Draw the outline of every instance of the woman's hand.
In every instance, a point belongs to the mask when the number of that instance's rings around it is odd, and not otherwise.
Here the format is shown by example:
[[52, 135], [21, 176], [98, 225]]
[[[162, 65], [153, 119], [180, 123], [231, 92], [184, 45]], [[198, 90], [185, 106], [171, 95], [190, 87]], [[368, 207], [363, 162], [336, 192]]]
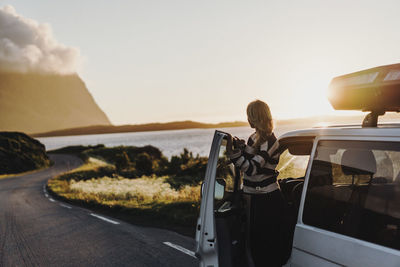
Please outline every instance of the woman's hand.
[[233, 140], [233, 143], [234, 147], [239, 149], [242, 150], [245, 148], [246, 144], [245, 140], [241, 139], [239, 139], [239, 138], [235, 136]]

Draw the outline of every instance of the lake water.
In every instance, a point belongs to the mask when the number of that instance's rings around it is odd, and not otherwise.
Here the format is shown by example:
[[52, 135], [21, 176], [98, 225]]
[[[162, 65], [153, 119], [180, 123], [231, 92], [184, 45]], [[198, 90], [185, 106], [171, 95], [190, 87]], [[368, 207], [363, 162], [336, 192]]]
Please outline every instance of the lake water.
[[[173, 155], [179, 155], [185, 147], [190, 151], [192, 151], [194, 155], [198, 154], [201, 156], [208, 156], [215, 129], [188, 129], [184, 130], [176, 130], [160, 131], [144, 132], [122, 133], [87, 135], [73, 136], [52, 137], [36, 138], [45, 145], [47, 150], [51, 150], [67, 146], [76, 145], [92, 145], [103, 144], [108, 147], [121, 146], [119, 145], [130, 146], [140, 146], [151, 145], [160, 149], [166, 157], [170, 157]], [[247, 138], [254, 130], [249, 127], [235, 127], [231, 128], [225, 128], [219, 129], [223, 131], [247, 140]], [[286, 132], [294, 129], [294, 127], [287, 126], [275, 128], [275, 134], [278, 136]]]

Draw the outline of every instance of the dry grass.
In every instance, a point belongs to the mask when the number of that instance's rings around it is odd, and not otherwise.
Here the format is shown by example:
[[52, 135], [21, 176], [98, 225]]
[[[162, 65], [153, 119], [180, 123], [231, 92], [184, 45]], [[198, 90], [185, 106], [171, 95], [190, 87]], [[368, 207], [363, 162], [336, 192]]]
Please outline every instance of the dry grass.
[[155, 176], [130, 179], [118, 176], [87, 179], [79, 179], [85, 173], [92, 174], [103, 167], [109, 167], [106, 162], [96, 159], [90, 159], [87, 163], [76, 169], [48, 181], [48, 187], [50, 192], [60, 197], [65, 201], [97, 209], [110, 215], [118, 217], [135, 223], [139, 221], [147, 225], [153, 225], [161, 227], [165, 227], [179, 231], [184, 234], [192, 234], [198, 214], [200, 199], [200, 186], [183, 186], [178, 189], [174, 189], [165, 181], [169, 178], [168, 176], [158, 177]]
[[[80, 173], [86, 171], [92, 171], [102, 167], [113, 166], [103, 161], [95, 158], [89, 158], [85, 164], [69, 172], [50, 180], [48, 184], [51, 190], [60, 195], [69, 199], [77, 199], [85, 201], [92, 201], [109, 206], [116, 205], [124, 206], [130, 208], [143, 208], [162, 203], [185, 202], [196, 202], [200, 201], [200, 186], [184, 186], [177, 190], [173, 189], [166, 181], [169, 176], [159, 177], [154, 176], [150, 177], [144, 177], [133, 179], [128, 179], [120, 176], [110, 177], [95, 178], [88, 180], [83, 180], [77, 181], [74, 177], [74, 173]], [[68, 174], [69, 179], [61, 179]]]
[[102, 178], [94, 179], [83, 181], [70, 180], [69, 185], [69, 193], [74, 195], [83, 200], [88, 201], [95, 201], [109, 206], [116, 205], [121, 205], [128, 208], [151, 208], [153, 205], [162, 203], [165, 204], [176, 202], [186, 202], [191, 201], [195, 202], [199, 201], [200, 186], [185, 186], [178, 190], [172, 189], [170, 185], [164, 181], [168, 177], [145, 177], [134, 179], [128, 179], [121, 177], [104, 177]]
[[84, 171], [93, 170], [100, 167], [115, 166], [97, 158], [89, 157], [86, 162], [86, 163], [75, 169], [67, 173], [72, 173], [80, 171]]

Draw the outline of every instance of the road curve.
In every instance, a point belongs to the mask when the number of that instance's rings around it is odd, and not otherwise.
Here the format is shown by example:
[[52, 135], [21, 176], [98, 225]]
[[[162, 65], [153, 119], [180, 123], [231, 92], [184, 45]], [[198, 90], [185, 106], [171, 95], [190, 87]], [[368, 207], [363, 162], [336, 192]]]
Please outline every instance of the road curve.
[[175, 266], [198, 266], [198, 261], [190, 255], [194, 248], [194, 240], [170, 231], [159, 229], [136, 226], [110, 218], [93, 214], [88, 210], [53, 200], [50, 196], [46, 197], [43, 187], [47, 180], [53, 176], [79, 166], [82, 162], [76, 157], [65, 155], [53, 155], [52, 160], [56, 163], [52, 167], [42, 171], [21, 176], [0, 180], [0, 266]]

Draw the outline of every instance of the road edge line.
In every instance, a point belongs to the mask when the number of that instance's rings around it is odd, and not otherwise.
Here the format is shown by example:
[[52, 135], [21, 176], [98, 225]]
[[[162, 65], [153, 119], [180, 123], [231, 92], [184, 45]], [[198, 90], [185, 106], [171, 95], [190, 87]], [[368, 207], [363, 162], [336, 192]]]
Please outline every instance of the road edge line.
[[163, 242], [163, 244], [173, 248], [192, 257], [197, 259], [196, 255], [195, 257], [195, 252], [192, 251], [181, 246], [165, 241], [167, 242]]
[[96, 214], [94, 213], [90, 213], [90, 215], [97, 218], [105, 221], [116, 225], [120, 224], [119, 222], [112, 220]]
[[72, 207], [64, 204], [62, 203], [59, 204], [59, 205], [66, 208], [71, 209], [72, 209]]

